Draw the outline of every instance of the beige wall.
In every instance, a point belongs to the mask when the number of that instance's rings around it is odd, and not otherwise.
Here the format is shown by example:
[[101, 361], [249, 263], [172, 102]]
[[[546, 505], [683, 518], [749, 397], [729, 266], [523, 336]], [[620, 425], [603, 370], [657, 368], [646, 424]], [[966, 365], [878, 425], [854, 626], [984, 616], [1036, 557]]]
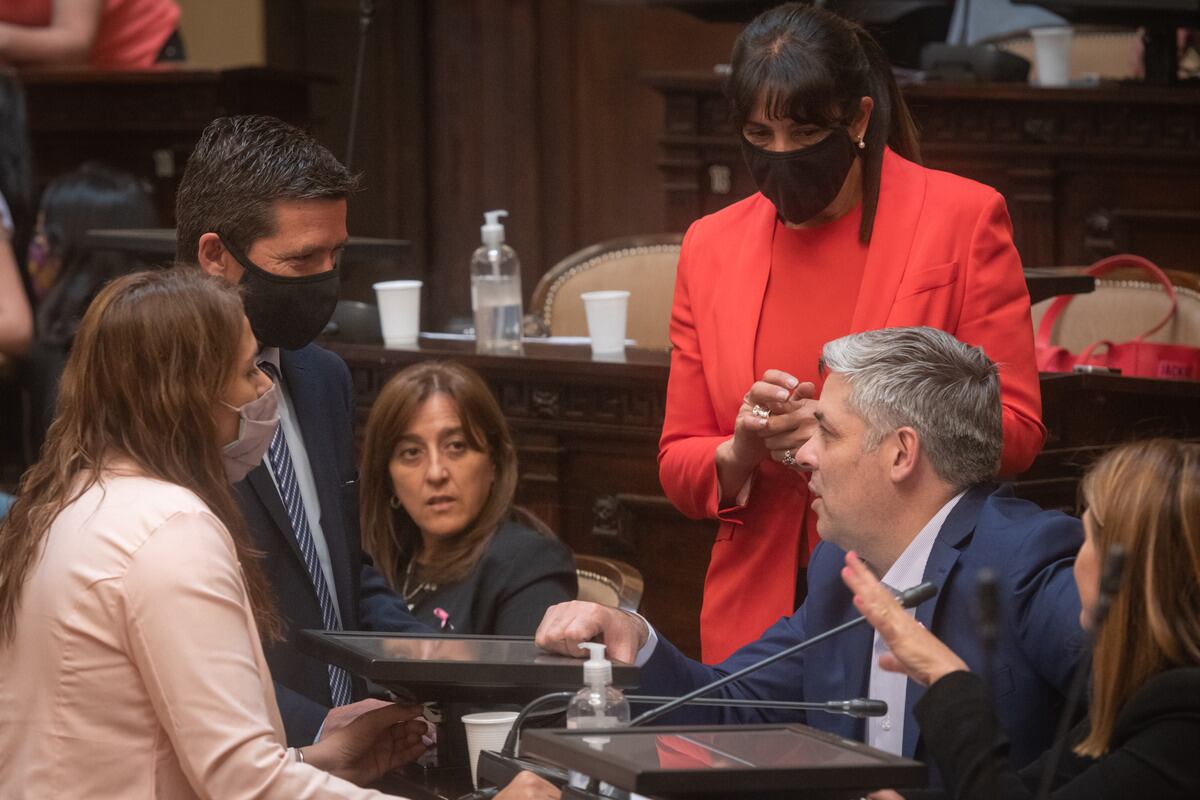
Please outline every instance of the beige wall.
[[177, 0], [182, 10], [181, 26], [190, 65], [220, 67], [242, 65], [262, 65], [265, 61], [263, 6], [262, 0]]

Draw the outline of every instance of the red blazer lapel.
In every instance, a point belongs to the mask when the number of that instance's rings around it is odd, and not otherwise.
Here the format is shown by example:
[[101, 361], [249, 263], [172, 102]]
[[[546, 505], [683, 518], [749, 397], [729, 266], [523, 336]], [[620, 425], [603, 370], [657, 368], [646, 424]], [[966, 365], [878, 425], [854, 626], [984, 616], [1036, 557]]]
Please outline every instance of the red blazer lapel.
[[755, 195], [755, 205], [748, 213], [741, 230], [737, 231], [741, 240], [740, 251], [731, 269], [722, 270], [715, 302], [724, 308], [724, 313], [717, 314], [715, 329], [718, 338], [716, 352], [722, 353], [725, 363], [714, 374], [722, 385], [713, 392], [718, 418], [732, 422], [735, 418], [743, 396], [757, 377], [754, 368], [754, 352], [763, 299], [769, 278], [776, 214], [775, 206], [762, 195]]
[[921, 169], [888, 149], [885, 153], [878, 206], [861, 285], [851, 325], [851, 333], [886, 327], [908, 260], [918, 222], [923, 207], [927, 183], [925, 174]]

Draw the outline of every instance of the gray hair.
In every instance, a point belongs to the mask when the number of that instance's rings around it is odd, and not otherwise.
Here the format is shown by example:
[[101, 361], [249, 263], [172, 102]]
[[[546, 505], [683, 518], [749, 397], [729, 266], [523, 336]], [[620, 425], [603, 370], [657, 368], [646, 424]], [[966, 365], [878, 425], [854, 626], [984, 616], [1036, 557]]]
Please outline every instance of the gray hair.
[[980, 348], [968, 346], [946, 332], [929, 327], [909, 327], [874, 330], [843, 337], [825, 344], [818, 369], [842, 375], [850, 386], [848, 405], [867, 422], [866, 450], [875, 449], [886, 434], [903, 426], [913, 427], [935, 471], [946, 482], [960, 489], [994, 478], [998, 470], [1002, 445], [1002, 416], [998, 367]]

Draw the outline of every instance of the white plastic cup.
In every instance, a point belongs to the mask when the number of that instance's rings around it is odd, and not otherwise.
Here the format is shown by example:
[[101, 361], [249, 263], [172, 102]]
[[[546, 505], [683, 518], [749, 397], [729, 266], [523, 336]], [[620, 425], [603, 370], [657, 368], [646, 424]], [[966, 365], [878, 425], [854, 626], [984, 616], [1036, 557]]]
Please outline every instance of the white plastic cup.
[[379, 309], [382, 336], [386, 347], [402, 347], [415, 345], [418, 340], [420, 321], [420, 299], [423, 282], [418, 280], [392, 280], [373, 284]]
[[593, 356], [608, 356], [624, 353], [628, 301], [631, 293], [625, 290], [608, 290], [582, 293]]
[[1071, 52], [1073, 33], [1072, 28], [1064, 26], [1035, 28], [1030, 30], [1035, 46], [1035, 53], [1039, 86], [1054, 87], [1068, 86], [1070, 78]]
[[465, 715], [461, 718], [465, 728], [472, 781], [473, 785], [478, 789], [478, 764], [480, 752], [484, 750], [500, 751], [518, 715], [517, 711], [500, 711], [496, 712], [484, 712]]

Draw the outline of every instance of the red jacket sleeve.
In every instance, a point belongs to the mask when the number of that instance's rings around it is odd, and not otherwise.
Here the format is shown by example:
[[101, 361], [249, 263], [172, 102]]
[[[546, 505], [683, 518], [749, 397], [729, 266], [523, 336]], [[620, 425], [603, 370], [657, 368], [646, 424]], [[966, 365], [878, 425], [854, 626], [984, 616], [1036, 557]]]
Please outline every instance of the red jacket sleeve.
[[670, 340], [673, 347], [667, 393], [664, 424], [659, 453], [659, 476], [665, 495], [681, 513], [693, 519], [714, 518], [718, 516], [719, 486], [716, 473], [715, 454], [717, 446], [732, 434], [732, 427], [727, 430], [717, 420], [705, 377], [699, 340], [695, 328], [689, 289], [689, 269], [691, 249], [694, 245], [694, 224], [685, 236], [680, 253], [670, 327]]

